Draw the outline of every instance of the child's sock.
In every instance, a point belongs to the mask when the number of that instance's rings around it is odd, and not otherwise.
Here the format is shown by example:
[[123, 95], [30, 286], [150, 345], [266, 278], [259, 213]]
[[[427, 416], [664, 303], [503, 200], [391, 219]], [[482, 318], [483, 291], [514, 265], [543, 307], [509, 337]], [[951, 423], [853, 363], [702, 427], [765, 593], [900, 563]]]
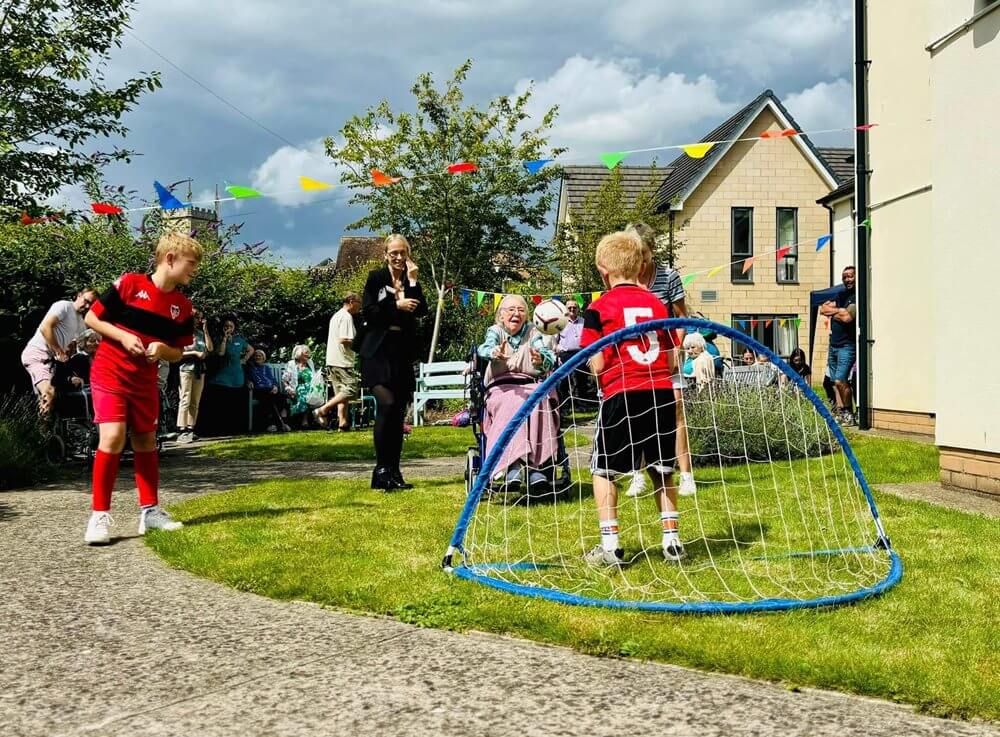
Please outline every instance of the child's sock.
[[92, 509], [96, 512], [110, 512], [111, 496], [118, 472], [121, 453], [107, 453], [98, 449], [95, 454], [92, 481]]
[[158, 504], [158, 495], [159, 473], [158, 452], [154, 450], [146, 452], [135, 452], [134, 457], [135, 478], [139, 496], [139, 506], [144, 507], [154, 506]]
[[679, 542], [679, 514], [676, 512], [663, 512], [660, 517], [662, 528], [662, 546], [666, 547], [670, 542]]
[[600, 521], [601, 544], [603, 549], [608, 552], [613, 553], [619, 548], [619, 532], [618, 519]]

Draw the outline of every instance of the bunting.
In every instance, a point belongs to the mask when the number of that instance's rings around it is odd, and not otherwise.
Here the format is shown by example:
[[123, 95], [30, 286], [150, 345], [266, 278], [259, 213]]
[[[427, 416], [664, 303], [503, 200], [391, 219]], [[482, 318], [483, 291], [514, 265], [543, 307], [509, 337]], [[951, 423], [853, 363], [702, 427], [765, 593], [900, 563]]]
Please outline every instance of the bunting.
[[493, 307], [494, 311], [498, 310], [503, 298], [503, 295], [499, 293], [493, 293]]
[[469, 291], [465, 289], [461, 289], [461, 301], [463, 306], [468, 306], [471, 296]]
[[788, 128], [780, 131], [765, 131], [759, 135], [761, 139], [765, 139], [785, 137], [796, 136], [799, 132], [792, 128]]
[[533, 304], [537, 306], [539, 304], [543, 301], [542, 297], [539, 295], [532, 295], [531, 300]]
[[551, 159], [541, 159], [523, 162], [524, 167], [530, 174], [535, 175], [548, 163], [554, 160]]
[[777, 250], [775, 254], [776, 261], [779, 261], [785, 257], [791, 250], [791, 246], [786, 246]]
[[742, 271], [745, 274], [753, 265], [755, 257], [752, 256], [744, 260]]
[[764, 324], [765, 329], [770, 327], [772, 325], [773, 321], [773, 319], [769, 319], [765, 321], [765, 326]]
[[613, 170], [617, 166], [628, 156], [627, 152], [611, 152], [599, 154], [601, 160], [609, 170]]
[[119, 215], [123, 214], [122, 208], [109, 203], [92, 203], [91, 207], [94, 213], [106, 215]]
[[593, 291], [595, 292], [591, 292], [591, 302], [595, 301], [601, 297], [602, 293], [598, 291]]
[[682, 280], [682, 285], [686, 288], [697, 278], [697, 274], [692, 274], [685, 276]]
[[378, 187], [382, 187], [398, 183], [401, 179], [401, 177], [391, 177], [376, 169], [372, 169], [371, 174], [373, 182], [373, 186]]
[[154, 181], [154, 188], [157, 194], [160, 204], [160, 208], [168, 211], [187, 208], [191, 207], [191, 203], [182, 203], [172, 194], [158, 181]]
[[447, 167], [448, 174], [468, 173], [478, 171], [478, 167], [474, 163], [468, 162], [458, 162]]
[[816, 251], [820, 251], [824, 246], [831, 242], [832, 238], [832, 234], [829, 234], [818, 237], [816, 245]]
[[709, 271], [707, 276], [710, 278], [715, 276], [717, 274], [723, 269], [725, 268], [725, 265], [722, 265], [715, 267]]
[[714, 147], [715, 143], [700, 143], [698, 144], [690, 144], [681, 146], [681, 148], [686, 155], [694, 159], [701, 159]]
[[231, 185], [224, 188], [237, 199], [254, 198], [262, 196], [260, 192], [251, 188], [242, 186]]
[[478, 307], [482, 305], [485, 295], [484, 291], [478, 291], [477, 289], [476, 296], [476, 306]]
[[302, 190], [307, 191], [318, 191], [333, 188], [334, 185], [304, 176], [299, 176], [299, 183]]

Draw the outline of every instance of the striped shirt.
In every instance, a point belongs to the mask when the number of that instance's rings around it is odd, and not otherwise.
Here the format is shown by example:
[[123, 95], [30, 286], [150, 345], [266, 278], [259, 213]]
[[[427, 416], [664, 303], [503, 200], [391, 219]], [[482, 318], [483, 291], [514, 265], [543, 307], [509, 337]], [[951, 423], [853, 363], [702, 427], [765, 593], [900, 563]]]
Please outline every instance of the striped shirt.
[[671, 318], [673, 316], [672, 305], [677, 301], [685, 299], [685, 290], [679, 273], [666, 264], [657, 266], [653, 281], [648, 289], [669, 309]]

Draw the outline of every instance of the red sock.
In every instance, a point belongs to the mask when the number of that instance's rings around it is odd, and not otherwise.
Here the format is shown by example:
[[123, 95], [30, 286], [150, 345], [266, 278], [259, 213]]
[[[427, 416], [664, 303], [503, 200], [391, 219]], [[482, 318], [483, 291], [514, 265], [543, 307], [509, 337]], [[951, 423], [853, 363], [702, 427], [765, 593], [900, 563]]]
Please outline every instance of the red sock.
[[154, 450], [146, 452], [134, 452], [134, 458], [135, 478], [138, 490], [140, 507], [152, 506], [158, 504], [159, 467], [158, 452]]
[[107, 453], [98, 449], [95, 454], [92, 479], [92, 511], [103, 512], [110, 511], [112, 491], [117, 477], [121, 453]]

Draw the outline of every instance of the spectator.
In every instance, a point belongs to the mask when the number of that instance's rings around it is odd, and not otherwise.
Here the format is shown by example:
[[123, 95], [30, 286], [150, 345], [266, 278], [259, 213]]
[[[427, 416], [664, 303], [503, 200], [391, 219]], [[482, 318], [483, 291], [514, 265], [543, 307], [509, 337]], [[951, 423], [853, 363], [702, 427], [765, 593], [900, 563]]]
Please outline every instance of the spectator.
[[229, 318], [224, 321], [222, 334], [216, 343], [214, 354], [219, 362], [214, 372], [208, 372], [208, 390], [205, 395], [205, 405], [199, 413], [199, 427], [205, 427], [203, 434], [229, 434], [250, 429], [245, 423], [248, 416], [248, 393], [245, 366], [255, 350], [242, 335], [238, 334], [235, 319]]
[[[694, 379], [699, 389], [711, 383], [715, 378], [715, 366], [712, 354], [706, 348], [707, 341], [701, 333], [696, 332], [685, 335], [683, 346], [688, 359], [685, 363], [685, 375]], [[689, 360], [692, 367], [690, 373], [686, 373]]]
[[856, 358], [856, 315], [855, 268], [847, 265], [842, 273], [842, 282], [845, 288], [836, 298], [821, 305], [820, 313], [830, 319], [831, 329], [828, 353], [828, 365], [834, 386], [838, 419], [843, 424], [856, 424], [853, 409], [853, 399], [850, 381], [850, 374]]
[[[584, 321], [580, 313], [580, 306], [576, 301], [571, 299], [566, 306], [567, 313], [569, 320], [566, 327], [559, 336], [556, 348], [556, 354], [560, 365], [564, 364], [580, 351], [580, 339], [583, 331]], [[583, 398], [593, 399], [595, 395], [591, 388], [589, 368], [585, 365], [576, 369], [558, 385], [557, 390], [560, 408], [560, 413], [564, 416], [568, 415], [573, 408], [572, 403], [565, 400], [572, 398], [576, 400]]]
[[355, 370], [356, 354], [352, 346], [357, 332], [353, 318], [361, 312], [362, 299], [357, 293], [351, 292], [344, 297], [341, 308], [330, 320], [327, 344], [326, 361], [324, 376], [334, 395], [330, 400], [314, 411], [314, 415], [319, 424], [325, 426], [327, 422], [326, 415], [333, 407], [337, 407], [338, 419], [338, 429], [344, 431], [349, 429], [348, 414], [349, 402], [359, 397], [360, 380]]
[[743, 352], [742, 357], [742, 362], [744, 366], [750, 366], [756, 364], [756, 357], [754, 353], [750, 348], [746, 348]]
[[101, 341], [101, 336], [92, 329], [87, 328], [80, 335], [77, 342], [77, 352], [66, 361], [56, 363], [53, 368], [52, 385], [57, 392], [80, 390], [90, 385], [90, 371], [92, 360]]
[[[791, 353], [788, 361], [793, 370], [804, 380], [807, 385], [811, 385], [811, 369], [806, 360], [806, 356], [804, 352], [801, 348], [796, 348]], [[787, 383], [787, 378], [783, 376], [783, 383]]]
[[185, 348], [179, 370], [179, 400], [177, 424], [179, 434], [177, 442], [183, 444], [190, 443], [197, 439], [194, 430], [197, 423], [200, 405], [205, 382], [206, 366], [206, 358], [214, 349], [212, 338], [206, 329], [205, 317], [200, 310], [195, 309], [193, 313], [194, 327], [194, 342]]
[[292, 358], [287, 364], [282, 375], [282, 381], [289, 405], [289, 417], [301, 428], [307, 427], [310, 410], [322, 404], [325, 399], [325, 387], [321, 373], [316, 371], [308, 346], [299, 344], [293, 348]]
[[267, 357], [264, 351], [259, 349], [254, 352], [248, 373], [254, 397], [261, 409], [255, 416], [264, 418], [268, 432], [274, 432], [280, 429], [285, 432], [290, 429], [282, 415], [284, 407], [284, 398], [278, 383], [267, 363]]
[[39, 412], [45, 416], [50, 410], [54, 394], [52, 383], [54, 364], [66, 362], [76, 351], [77, 339], [86, 327], [83, 318], [97, 297], [94, 289], [83, 289], [77, 293], [74, 300], [60, 300], [51, 305], [35, 333], [26, 346], [21, 355], [22, 364], [28, 373], [34, 390], [39, 400]]

